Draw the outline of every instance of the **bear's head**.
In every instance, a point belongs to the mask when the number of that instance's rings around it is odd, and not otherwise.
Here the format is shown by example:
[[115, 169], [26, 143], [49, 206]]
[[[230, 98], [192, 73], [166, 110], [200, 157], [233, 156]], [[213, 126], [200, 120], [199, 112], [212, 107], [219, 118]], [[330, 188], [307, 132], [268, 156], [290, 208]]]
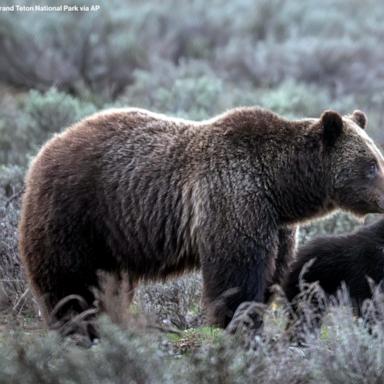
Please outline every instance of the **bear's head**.
[[329, 167], [331, 178], [330, 183], [331, 199], [334, 205], [360, 216], [369, 213], [384, 213], [384, 158], [380, 151], [366, 132], [367, 118], [363, 112], [356, 110], [350, 115], [342, 116], [336, 112], [329, 110], [323, 113], [320, 118], [321, 133], [326, 155], [330, 162]]

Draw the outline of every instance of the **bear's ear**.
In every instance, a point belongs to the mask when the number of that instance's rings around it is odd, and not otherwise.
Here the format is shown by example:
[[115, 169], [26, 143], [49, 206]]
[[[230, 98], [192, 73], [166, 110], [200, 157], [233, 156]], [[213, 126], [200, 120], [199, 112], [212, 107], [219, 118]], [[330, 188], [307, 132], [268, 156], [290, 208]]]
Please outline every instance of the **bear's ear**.
[[363, 112], [359, 110], [356, 110], [352, 113], [351, 118], [352, 120], [359, 125], [362, 129], [366, 129], [368, 124], [368, 120], [366, 114]]
[[340, 114], [334, 111], [330, 110], [325, 110], [322, 114], [320, 118], [321, 125], [323, 130], [323, 138], [326, 145], [333, 145], [338, 138], [342, 134], [343, 128], [343, 123], [342, 118]]

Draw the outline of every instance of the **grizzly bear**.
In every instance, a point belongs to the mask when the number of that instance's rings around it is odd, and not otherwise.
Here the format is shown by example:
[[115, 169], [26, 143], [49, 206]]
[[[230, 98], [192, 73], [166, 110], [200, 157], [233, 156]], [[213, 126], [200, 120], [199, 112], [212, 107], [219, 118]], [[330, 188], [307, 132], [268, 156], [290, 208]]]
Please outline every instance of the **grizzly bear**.
[[[345, 287], [356, 315], [362, 316], [362, 305], [365, 300], [372, 298], [373, 288], [371, 282], [380, 287], [384, 276], [384, 218], [370, 225], [364, 226], [352, 233], [339, 235], [331, 235], [319, 237], [309, 242], [298, 250], [297, 257], [283, 283], [283, 290], [294, 312], [293, 317], [299, 322], [304, 320], [301, 306], [299, 301], [306, 298], [305, 291], [301, 293], [301, 287], [306, 287], [310, 284], [317, 282], [322, 291], [320, 295], [326, 298], [335, 297], [338, 291]], [[321, 318], [325, 309], [324, 304], [318, 305], [316, 295], [311, 296], [311, 302], [300, 303], [310, 307], [318, 318], [311, 322], [310, 326], [321, 324]]]
[[[34, 293], [47, 320], [58, 301], [70, 294], [80, 295], [91, 308], [94, 300], [91, 287], [98, 287], [97, 271], [128, 274], [133, 289], [140, 281], [160, 279], [201, 268], [203, 277], [203, 299], [211, 323], [223, 327], [227, 325], [239, 304], [245, 301], [264, 302], [268, 285], [279, 281], [294, 251], [296, 223], [325, 215], [337, 208], [346, 209], [358, 215], [384, 211], [384, 159], [364, 130], [367, 123], [364, 113], [357, 111], [344, 117], [333, 111], [325, 111], [320, 117], [289, 121], [270, 111], [256, 107], [236, 108], [209, 120], [198, 122], [169, 117], [140, 109], [121, 109], [105, 111], [86, 118], [48, 141], [34, 160], [26, 177], [26, 190], [23, 197], [20, 230], [20, 252]], [[230, 292], [225, 308], [214, 305], [225, 292]]]

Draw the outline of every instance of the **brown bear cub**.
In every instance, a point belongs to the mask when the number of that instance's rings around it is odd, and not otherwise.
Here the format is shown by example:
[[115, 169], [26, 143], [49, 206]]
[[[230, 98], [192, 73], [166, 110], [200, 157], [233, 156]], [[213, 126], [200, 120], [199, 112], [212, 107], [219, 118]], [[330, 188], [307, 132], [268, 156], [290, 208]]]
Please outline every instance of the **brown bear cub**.
[[[20, 225], [20, 252], [34, 293], [47, 320], [56, 304], [64, 297], [74, 294], [83, 297], [89, 308], [93, 305], [94, 297], [90, 288], [98, 285], [97, 271], [128, 274], [132, 288], [141, 281], [160, 279], [201, 268], [204, 282], [204, 302], [212, 323], [225, 328], [239, 304], [245, 301], [263, 302], [269, 285], [280, 280], [294, 251], [295, 241], [295, 224], [321, 216], [341, 207], [360, 216], [370, 212], [384, 212], [384, 159], [365, 131], [366, 117], [360, 110], [344, 117], [333, 111], [327, 111], [317, 118], [290, 121], [259, 107], [235, 108], [208, 121], [197, 122], [168, 117], [138, 109], [111, 110], [88, 117], [52, 138], [42, 149], [33, 162], [27, 175]], [[225, 308], [216, 305], [218, 299], [229, 292]]]
[[[301, 292], [301, 286], [317, 282], [326, 298], [336, 295], [344, 284], [356, 314], [361, 317], [363, 300], [372, 298], [373, 288], [368, 279], [380, 288], [384, 275], [384, 218], [372, 224], [363, 227], [352, 233], [335, 236], [327, 236], [319, 237], [309, 242], [298, 251], [296, 260], [293, 264], [283, 284], [283, 290], [295, 313], [296, 320], [301, 321], [303, 316], [299, 294], [305, 296], [305, 292]], [[311, 303], [304, 303], [304, 306], [309, 304], [319, 318], [314, 320], [311, 325], [321, 325], [322, 309], [316, 303], [316, 294]]]

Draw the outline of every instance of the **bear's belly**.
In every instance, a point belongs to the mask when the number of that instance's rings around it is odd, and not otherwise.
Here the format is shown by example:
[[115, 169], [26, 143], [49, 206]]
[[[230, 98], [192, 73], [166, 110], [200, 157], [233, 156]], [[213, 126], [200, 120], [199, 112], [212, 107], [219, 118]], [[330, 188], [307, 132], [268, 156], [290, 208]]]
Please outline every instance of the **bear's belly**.
[[148, 279], [164, 279], [172, 275], [176, 275], [195, 270], [200, 267], [200, 259], [195, 242], [186, 235], [177, 230], [175, 226], [164, 228], [157, 228], [146, 226], [142, 223], [138, 226], [140, 230], [128, 226], [117, 230], [116, 223], [103, 232], [104, 238], [108, 239], [108, 245], [110, 256], [106, 257], [114, 260], [115, 268], [126, 270], [133, 280]]

